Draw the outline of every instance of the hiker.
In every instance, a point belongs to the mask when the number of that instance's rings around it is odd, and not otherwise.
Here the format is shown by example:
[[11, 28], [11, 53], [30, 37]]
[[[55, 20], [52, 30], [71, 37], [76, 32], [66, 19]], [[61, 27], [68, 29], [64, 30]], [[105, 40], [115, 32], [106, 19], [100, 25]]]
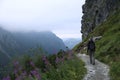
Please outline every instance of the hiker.
[[93, 40], [93, 38], [91, 38], [88, 43], [87, 46], [87, 53], [89, 54], [90, 58], [90, 64], [96, 65], [95, 64], [95, 60], [94, 56], [95, 52], [95, 44]]

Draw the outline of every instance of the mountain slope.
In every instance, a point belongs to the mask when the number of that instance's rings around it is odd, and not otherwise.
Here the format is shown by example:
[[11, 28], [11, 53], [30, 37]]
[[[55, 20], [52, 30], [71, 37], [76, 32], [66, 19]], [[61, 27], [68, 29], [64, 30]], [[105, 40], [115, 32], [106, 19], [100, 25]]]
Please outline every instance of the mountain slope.
[[38, 48], [36, 47], [40, 48], [40, 47], [48, 53], [52, 53], [50, 54], [56, 53], [61, 49], [65, 50], [65, 46], [62, 40], [56, 36], [56, 35], [51, 32], [47, 31], [43, 32], [35, 32], [21, 33], [14, 33], [14, 37], [15, 37], [17, 41], [19, 41], [20, 44], [25, 47], [26, 51], [27, 50], [31, 48]]
[[74, 49], [76, 52], [87, 53], [86, 48], [87, 43], [90, 37], [102, 36], [102, 38], [101, 39], [96, 41], [96, 53], [95, 55], [97, 59], [109, 65], [110, 67], [110, 74], [111, 80], [120, 80], [120, 75], [119, 77], [120, 71], [120, 39], [120, 0], [86, 0], [86, 2], [83, 6], [83, 12], [84, 14], [82, 18], [82, 30], [81, 30], [83, 37], [82, 36], [83, 40], [82, 43], [75, 46]]
[[119, 77], [120, 71], [120, 66], [119, 68], [120, 64], [120, 10], [117, 11], [108, 18], [107, 19], [106, 21], [99, 26], [95, 28], [81, 44], [77, 45], [74, 49], [75, 51], [79, 51], [80, 50], [82, 52], [86, 53], [86, 48], [83, 47], [86, 47], [86, 44], [88, 40], [91, 36], [102, 36], [102, 38], [100, 40], [96, 41], [96, 58], [105, 63], [110, 65], [110, 75], [112, 80], [120, 80], [120, 75]]
[[51, 32], [37, 32], [21, 33], [12, 33], [1, 28], [0, 29], [0, 62], [1, 64], [5, 64], [9, 62], [7, 61], [10, 61], [13, 57], [22, 55], [26, 54], [31, 55], [37, 52], [37, 53], [41, 53], [41, 51], [45, 53], [46, 55], [46, 53], [51, 54], [58, 53], [56, 52], [60, 51], [60, 49], [64, 50], [66, 49], [65, 45], [61, 39], [56, 36], [56, 35]]
[[[106, 21], [102, 26], [101, 24], [101, 28], [95, 30], [93, 34], [91, 35], [95, 35], [96, 33], [104, 35], [103, 36], [103, 38], [99, 41], [96, 43], [97, 47], [96, 57], [100, 60], [110, 65], [111, 66], [110, 75], [111, 73], [111, 78], [114, 80], [120, 80], [120, 75], [119, 77], [120, 71], [120, 66], [119, 68], [120, 64], [120, 11], [117, 12], [108, 19], [108, 21]], [[99, 33], [97, 32], [99, 29]]]
[[[0, 29], [0, 63], [4, 64], [8, 62], [10, 60], [12, 56], [17, 53], [16, 50], [17, 52], [19, 47], [20, 48], [19, 44], [17, 42], [14, 38], [12, 34], [9, 32], [1, 28]], [[13, 54], [13, 53], [14, 53], [15, 54]]]
[[64, 41], [65, 45], [69, 48], [71, 49], [77, 44], [81, 42], [81, 39], [77, 38], [69, 38], [65, 40]]

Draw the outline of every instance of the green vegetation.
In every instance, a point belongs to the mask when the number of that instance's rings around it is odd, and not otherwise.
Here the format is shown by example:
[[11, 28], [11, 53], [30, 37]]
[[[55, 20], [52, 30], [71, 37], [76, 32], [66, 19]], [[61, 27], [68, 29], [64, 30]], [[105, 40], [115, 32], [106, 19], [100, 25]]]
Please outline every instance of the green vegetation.
[[[44, 75], [47, 76], [49, 80], [82, 80], [85, 74], [86, 74], [86, 69], [82, 66], [84, 66], [84, 63], [80, 60], [76, 58], [76, 59], [71, 60], [67, 61], [66, 61], [62, 64], [61, 64], [56, 68], [58, 69], [53, 68], [48, 72], [46, 72], [48, 73]], [[47, 80], [46, 76], [43, 80]]]
[[120, 71], [120, 11], [115, 12], [117, 13], [111, 14], [111, 15], [106, 21], [94, 29], [94, 31], [90, 33], [87, 39], [82, 42], [82, 44], [77, 45], [74, 49], [75, 51], [80, 50], [84, 52], [85, 52], [85, 49], [82, 47], [86, 46], [86, 43], [90, 36], [102, 36], [102, 38], [100, 40], [96, 41], [96, 58], [105, 63], [109, 65], [110, 65], [110, 75], [112, 80], [120, 80], [120, 75], [119, 77]]
[[86, 68], [84, 67], [85, 65], [79, 58], [74, 55], [73, 51], [70, 51], [72, 50], [66, 52], [61, 50], [58, 54], [54, 54], [46, 56], [42, 54], [42, 55], [35, 54], [37, 55], [30, 57], [32, 56], [27, 56], [27, 55], [13, 61], [13, 66], [7, 77], [6, 77], [2, 80], [18, 80], [16, 79], [21, 80], [82, 80], [84, 76], [86, 73]]

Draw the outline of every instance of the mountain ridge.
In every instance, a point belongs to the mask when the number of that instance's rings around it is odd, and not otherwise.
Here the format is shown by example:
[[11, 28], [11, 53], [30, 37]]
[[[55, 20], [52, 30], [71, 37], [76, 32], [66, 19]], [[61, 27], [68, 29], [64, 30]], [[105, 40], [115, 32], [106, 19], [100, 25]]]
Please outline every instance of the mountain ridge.
[[80, 38], [68, 38], [63, 40], [66, 46], [70, 49], [71, 49], [76, 45], [82, 41]]
[[53, 33], [49, 31], [37, 32], [27, 32], [23, 33], [25, 32], [21, 33], [16, 32], [14, 33], [15, 32], [10, 32], [2, 28], [0, 28], [0, 55], [5, 57], [3, 58], [2, 57], [0, 61], [2, 61], [0, 62], [5, 61], [2, 59], [5, 59], [6, 58], [7, 61], [6, 62], [10, 60], [13, 56], [22, 55], [24, 55], [26, 52], [29, 56], [31, 53], [35, 53], [33, 52], [30, 53], [29, 50], [32, 49], [36, 49], [33, 51], [37, 51], [36, 52], [42, 49], [43, 49], [44, 53], [50, 54], [54, 54], [58, 52], [59, 50], [60, 52], [60, 49], [64, 50], [66, 49], [65, 45], [62, 40]]

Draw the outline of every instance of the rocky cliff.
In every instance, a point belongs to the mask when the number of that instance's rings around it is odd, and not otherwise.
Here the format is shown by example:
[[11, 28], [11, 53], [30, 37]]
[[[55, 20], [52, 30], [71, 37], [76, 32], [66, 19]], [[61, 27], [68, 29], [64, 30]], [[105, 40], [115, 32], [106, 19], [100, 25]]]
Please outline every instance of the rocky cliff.
[[109, 15], [111, 14], [116, 12], [116, 11], [120, 9], [120, 0], [86, 0], [86, 1], [82, 8], [83, 8], [83, 13], [82, 22], [81, 20], [82, 25], [81, 29], [82, 37], [84, 40], [88, 35], [89, 33], [93, 31], [94, 28], [101, 24], [105, 21], [106, 21], [107, 17], [111, 16]]

